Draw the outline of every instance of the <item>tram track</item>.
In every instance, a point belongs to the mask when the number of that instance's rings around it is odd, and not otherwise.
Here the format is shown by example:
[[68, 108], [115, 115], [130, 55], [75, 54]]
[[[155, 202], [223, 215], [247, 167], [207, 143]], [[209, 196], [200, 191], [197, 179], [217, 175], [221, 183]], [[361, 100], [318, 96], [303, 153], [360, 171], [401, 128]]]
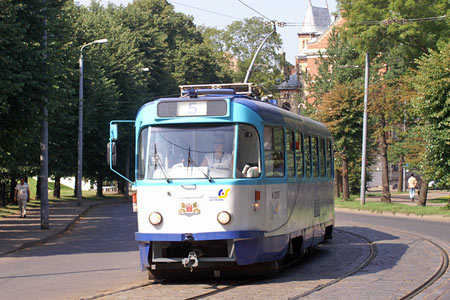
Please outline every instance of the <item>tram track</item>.
[[399, 300], [407, 300], [412, 299], [422, 293], [440, 279], [447, 271], [449, 267], [449, 254], [446, 249], [434, 241], [430, 239], [420, 235], [413, 233], [407, 231], [394, 229], [382, 226], [371, 226], [371, 228], [377, 228], [382, 230], [386, 232], [395, 232], [412, 236], [420, 240], [427, 242], [438, 250], [441, 256], [440, 264], [437, 269], [429, 278], [412, 290], [403, 296], [397, 299]]
[[342, 280], [362, 270], [373, 261], [376, 257], [378, 252], [377, 250], [376, 243], [361, 235], [339, 229], [335, 229], [335, 230], [347, 233], [362, 239], [365, 240], [369, 247], [370, 251], [369, 256], [360, 264], [357, 267], [341, 276], [324, 284], [318, 286], [312, 289], [294, 297], [289, 298], [289, 300], [294, 300], [302, 298], [337, 283]]
[[[334, 279], [322, 284], [316, 286], [295, 296], [291, 296], [287, 299], [292, 300], [304, 298], [319, 291], [336, 284], [345, 279], [361, 271], [374, 261], [378, 254], [377, 244], [364, 235], [340, 229], [334, 229], [341, 233], [351, 235], [363, 241], [369, 248], [369, 254], [362, 262], [345, 273]], [[423, 292], [445, 274], [449, 265], [449, 255], [445, 249], [435, 242], [422, 236], [407, 232], [389, 229], [390, 232], [394, 231], [412, 236], [419, 240], [422, 240], [434, 246], [441, 253], [441, 263], [436, 272], [421, 284], [398, 299], [403, 300], [411, 299]], [[256, 284], [260, 284], [264, 281], [267, 281], [267, 278], [255, 277], [218, 284], [212, 287], [214, 290], [203, 293], [199, 293], [193, 290], [191, 295], [176, 299], [192, 300], [203, 299], [211, 297], [220, 297], [220, 294], [223, 294], [236, 288], [248, 285], [249, 287]], [[90, 298], [84, 300], [101, 299], [103, 298], [108, 299], [120, 293], [125, 293], [142, 288], [153, 286], [157, 288], [158, 284], [166, 285], [166, 281], [161, 280], [138, 285], [118, 291], [107, 293]], [[302, 259], [300, 258], [283, 266], [283, 270], [287, 270], [296, 265]], [[167, 287], [172, 285], [168, 283]]]
[[[332, 285], [337, 283], [343, 279], [356, 273], [363, 269], [373, 261], [377, 255], [377, 251], [376, 244], [364, 236], [354, 233], [338, 229], [335, 230], [337, 231], [354, 236], [364, 241], [369, 247], [370, 252], [366, 259], [357, 266], [343, 275], [335, 279], [324, 284], [319, 285], [297, 296], [288, 299], [299, 299]], [[233, 281], [227, 284], [222, 284], [223, 287], [214, 289], [213, 291], [210, 291], [183, 298], [183, 300], [196, 300], [218, 295], [226, 292], [241, 286], [255, 284], [267, 280], [265, 277], [252, 277], [241, 280]], [[159, 284], [165, 284], [166, 280], [156, 280], [156, 281], [130, 287], [116, 291], [99, 295], [90, 298], [86, 298], [82, 300], [91, 300], [112, 297], [115, 295], [151, 286], [155, 286]], [[287, 270], [297, 265], [304, 260], [304, 257], [300, 257], [282, 266], [279, 270]]]
[[432, 240], [419, 235], [404, 231], [396, 230], [393, 231], [399, 232], [413, 236], [429, 243], [439, 250], [441, 257], [441, 263], [436, 272], [424, 282], [416, 288], [398, 300], [408, 300], [413, 298], [423, 292], [441, 278], [446, 272], [449, 266], [449, 255], [447, 251], [441, 246]]
[[[351, 235], [355, 236], [365, 241], [369, 247], [370, 252], [367, 258], [352, 270], [339, 277], [324, 284], [319, 285], [299, 295], [289, 298], [289, 300], [294, 300], [302, 298], [337, 283], [345, 278], [350, 276], [362, 270], [368, 265], [376, 258], [377, 254], [377, 248], [375, 243], [369, 239], [361, 235], [343, 230], [337, 229], [337, 231], [344, 232]], [[219, 293], [224, 292], [245, 284], [258, 282], [264, 280], [259, 278], [252, 278], [247, 280], [236, 283], [224, 288], [192, 297], [184, 299], [185, 300], [196, 300], [219, 294]], [[286, 265], [284, 265], [282, 269], [289, 268], [299, 263], [303, 258], [299, 258]]]

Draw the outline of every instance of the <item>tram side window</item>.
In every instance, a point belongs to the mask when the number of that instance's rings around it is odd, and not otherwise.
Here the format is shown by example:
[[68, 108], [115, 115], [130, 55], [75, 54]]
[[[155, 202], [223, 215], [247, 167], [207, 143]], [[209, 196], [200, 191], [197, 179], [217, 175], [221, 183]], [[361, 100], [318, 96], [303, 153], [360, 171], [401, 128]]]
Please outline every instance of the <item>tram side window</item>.
[[270, 127], [266, 126], [268, 127], [264, 127], [264, 147], [265, 169], [265, 173], [267, 177], [284, 177], [285, 172], [284, 161], [284, 153], [285, 147], [284, 136], [284, 132], [283, 128], [279, 127]]
[[295, 136], [295, 132], [289, 129], [287, 129], [287, 171], [288, 177], [294, 177], [295, 175], [295, 151], [296, 145]]
[[327, 171], [328, 177], [333, 177], [333, 167], [334, 161], [333, 156], [332, 143], [329, 139], [327, 142], [328, 147], [327, 148], [328, 155], [327, 156]]
[[304, 162], [304, 142], [303, 133], [296, 133], [296, 139], [295, 143], [296, 147], [296, 156], [297, 176], [299, 177], [303, 177], [304, 175], [304, 168], [303, 170]]
[[309, 136], [305, 136], [305, 143], [304, 147], [305, 155], [305, 169], [306, 177], [311, 177], [311, 136], [307, 135]]
[[249, 125], [243, 124], [239, 124], [238, 135], [238, 148], [236, 166], [236, 177], [240, 178], [249, 177], [259, 177], [261, 170], [260, 147], [260, 142], [257, 130], [253, 127]]
[[313, 171], [313, 177], [318, 177], [319, 175], [319, 151], [318, 147], [319, 147], [318, 139], [317, 137], [313, 137], [312, 140], [312, 153]]
[[326, 149], [325, 140], [322, 138], [319, 139], [320, 159], [320, 176], [322, 177], [326, 177], [326, 163], [327, 165], [326, 158]]

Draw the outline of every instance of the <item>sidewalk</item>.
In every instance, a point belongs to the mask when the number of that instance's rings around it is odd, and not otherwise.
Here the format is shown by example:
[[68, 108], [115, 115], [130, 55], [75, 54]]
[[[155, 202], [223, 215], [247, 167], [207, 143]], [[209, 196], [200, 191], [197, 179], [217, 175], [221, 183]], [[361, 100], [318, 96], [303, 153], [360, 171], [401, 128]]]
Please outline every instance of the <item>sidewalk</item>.
[[80, 217], [84, 215], [92, 208], [96, 206], [114, 203], [125, 203], [123, 199], [110, 199], [102, 201], [96, 200], [83, 200], [82, 205], [77, 207], [77, 201], [64, 201], [49, 204], [49, 216], [50, 229], [41, 229], [40, 207], [35, 207], [27, 208], [27, 218], [20, 218], [20, 215], [16, 215], [0, 218], [0, 257], [18, 250], [28, 248], [43, 243], [47, 242], [68, 231], [76, 222]]
[[[429, 190], [427, 196], [427, 201], [426, 206], [444, 206], [448, 203], [433, 203], [428, 200], [430, 200], [442, 197], [449, 198], [450, 192], [446, 190]], [[391, 203], [399, 203], [407, 205], [413, 205], [413, 206], [417, 205], [417, 201], [420, 200], [416, 190], [415, 200], [416, 201], [412, 202], [409, 197], [409, 193], [399, 194], [393, 194], [391, 190]], [[369, 196], [369, 194], [377, 193], [381, 193], [381, 190], [371, 190], [366, 193], [366, 201], [371, 201], [376, 202], [381, 201], [381, 196]], [[361, 198], [357, 198], [358, 202]]]

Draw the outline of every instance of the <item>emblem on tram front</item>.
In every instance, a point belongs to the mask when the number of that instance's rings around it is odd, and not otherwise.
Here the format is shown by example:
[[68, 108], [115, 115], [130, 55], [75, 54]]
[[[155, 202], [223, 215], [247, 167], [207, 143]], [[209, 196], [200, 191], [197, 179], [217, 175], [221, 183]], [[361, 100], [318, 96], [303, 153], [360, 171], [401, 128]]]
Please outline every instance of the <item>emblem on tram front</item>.
[[191, 203], [183, 203], [183, 201], [180, 205], [179, 214], [185, 215], [200, 214], [200, 211], [199, 206], [197, 202]]
[[228, 189], [225, 190], [225, 191], [222, 189], [219, 190], [218, 194], [218, 198], [221, 199], [225, 199], [228, 195], [228, 194], [230, 191], [229, 187]]

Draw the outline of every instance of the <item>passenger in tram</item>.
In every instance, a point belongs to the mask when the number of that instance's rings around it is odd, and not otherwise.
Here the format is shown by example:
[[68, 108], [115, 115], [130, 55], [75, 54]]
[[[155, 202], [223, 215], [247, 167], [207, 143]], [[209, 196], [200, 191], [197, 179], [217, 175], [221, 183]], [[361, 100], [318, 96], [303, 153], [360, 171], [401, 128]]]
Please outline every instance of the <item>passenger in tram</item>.
[[226, 169], [232, 170], [232, 155], [229, 153], [225, 153], [225, 138], [222, 136], [216, 136], [215, 140], [213, 143], [213, 153], [207, 153], [202, 161], [201, 166], [208, 166], [209, 168]]

